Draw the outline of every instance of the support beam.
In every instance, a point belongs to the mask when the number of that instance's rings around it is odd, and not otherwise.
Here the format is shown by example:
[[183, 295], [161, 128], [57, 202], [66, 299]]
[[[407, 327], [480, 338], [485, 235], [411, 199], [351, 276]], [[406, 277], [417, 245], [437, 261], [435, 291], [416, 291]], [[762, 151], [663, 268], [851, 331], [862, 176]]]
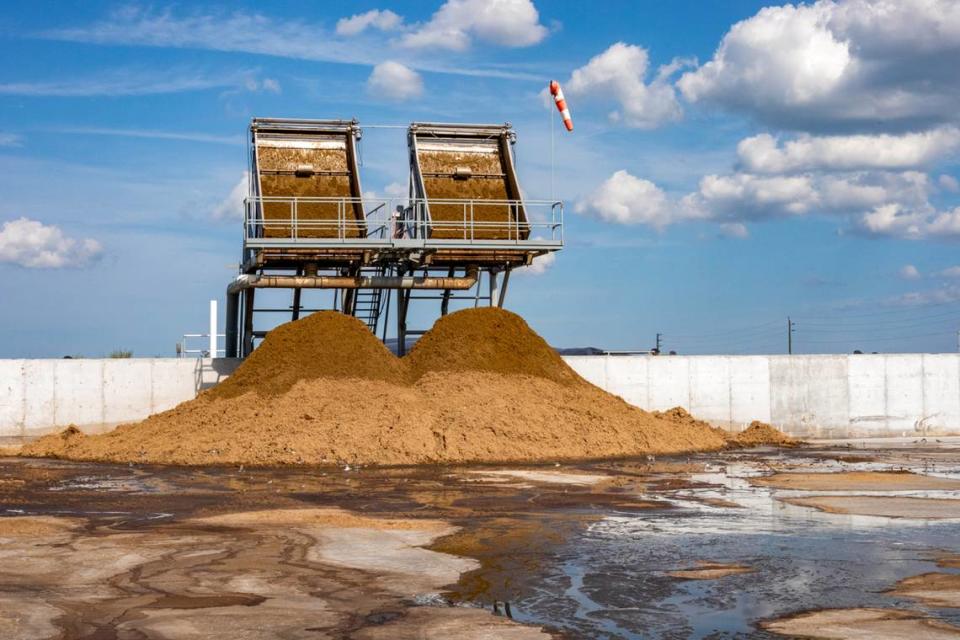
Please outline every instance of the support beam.
[[489, 306], [497, 306], [499, 301], [498, 274], [495, 270], [491, 269], [489, 272]]
[[229, 286], [228, 291], [232, 292], [256, 288], [323, 288], [346, 289], [371, 288], [390, 289], [442, 289], [463, 290], [470, 289], [477, 281], [479, 272], [476, 267], [470, 267], [465, 277], [450, 278], [422, 276], [291, 276], [243, 274], [237, 277]]
[[249, 356], [253, 349], [254, 327], [253, 319], [254, 315], [254, 301], [255, 289], [248, 289], [244, 291], [244, 325], [242, 337], [241, 357], [245, 357]]
[[226, 299], [225, 340], [225, 356], [228, 358], [235, 358], [238, 354], [239, 305], [240, 294], [238, 293], [227, 293]]
[[[343, 312], [348, 315], [354, 316], [355, 314], [357, 290], [354, 288], [344, 288], [343, 307]], [[360, 266], [350, 269], [345, 275], [351, 278], [355, 279], [359, 276], [360, 270]]]
[[[301, 308], [301, 288], [298, 287], [293, 289], [292, 314], [292, 320], [295, 321], [299, 319]], [[303, 272], [302, 268], [297, 268], [297, 276], [301, 276]]]
[[[409, 292], [400, 288], [397, 292], [397, 338], [398, 342], [397, 347], [397, 352], [400, 357], [404, 356], [406, 352], [406, 345], [407, 327], [406, 322], [409, 303]], [[403, 273], [399, 272], [399, 277], [403, 277]]]
[[[443, 296], [441, 306], [441, 316], [447, 315], [449, 310], [449, 303], [451, 296], [451, 289], [445, 289], [443, 292]], [[454, 276], [455, 269], [451, 267], [448, 272], [448, 277], [451, 278]]]
[[500, 288], [499, 299], [497, 302], [497, 307], [503, 308], [505, 303], [505, 299], [508, 287], [511, 271], [509, 267], [504, 271], [502, 284]]

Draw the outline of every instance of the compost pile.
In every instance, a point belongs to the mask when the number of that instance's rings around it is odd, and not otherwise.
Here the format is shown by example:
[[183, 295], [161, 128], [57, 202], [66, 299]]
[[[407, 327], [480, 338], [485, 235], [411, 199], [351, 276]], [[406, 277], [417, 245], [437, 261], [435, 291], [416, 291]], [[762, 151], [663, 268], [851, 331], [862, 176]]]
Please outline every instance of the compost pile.
[[336, 312], [319, 312], [271, 330], [262, 345], [224, 382], [175, 408], [102, 435], [88, 436], [72, 428], [25, 445], [22, 455], [99, 461], [183, 464], [404, 464], [512, 461], [536, 461], [716, 450], [728, 446], [728, 436], [680, 410], [656, 415], [636, 408], [584, 381], [519, 316], [497, 308], [481, 308], [458, 312], [440, 319], [405, 358], [396, 358], [359, 320]]

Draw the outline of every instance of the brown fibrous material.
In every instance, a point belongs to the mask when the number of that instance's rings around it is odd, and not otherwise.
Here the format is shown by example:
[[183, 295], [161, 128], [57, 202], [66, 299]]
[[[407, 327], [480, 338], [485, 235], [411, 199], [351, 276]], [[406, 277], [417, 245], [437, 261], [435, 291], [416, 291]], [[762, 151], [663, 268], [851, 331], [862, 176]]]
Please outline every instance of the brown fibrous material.
[[460, 311], [440, 319], [405, 359], [396, 358], [357, 319], [334, 312], [319, 312], [272, 330], [259, 348], [224, 382], [175, 408], [102, 435], [87, 436], [75, 429], [38, 439], [24, 447], [20, 455], [99, 461], [198, 465], [211, 464], [275, 465], [280, 464], [402, 464], [564, 460], [719, 450], [729, 445], [722, 431], [689, 417], [683, 409], [661, 414], [648, 413], [584, 381], [518, 316], [498, 308]]
[[769, 424], [759, 421], [753, 421], [746, 429], [731, 437], [731, 443], [736, 446], [745, 447], [750, 447], [768, 445], [783, 447], [792, 447], [799, 446], [802, 442], [785, 434]]

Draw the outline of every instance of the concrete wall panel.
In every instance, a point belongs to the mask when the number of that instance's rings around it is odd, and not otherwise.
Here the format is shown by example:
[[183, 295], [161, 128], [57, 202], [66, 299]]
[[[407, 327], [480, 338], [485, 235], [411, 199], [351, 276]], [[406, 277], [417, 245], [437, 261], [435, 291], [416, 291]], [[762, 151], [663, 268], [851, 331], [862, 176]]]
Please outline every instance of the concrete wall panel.
[[887, 402], [886, 383], [886, 355], [875, 355], [859, 354], [848, 360], [848, 395], [850, 400], [848, 429], [850, 435], [855, 437], [861, 434], [870, 433], [889, 435]]
[[771, 422], [771, 403], [769, 358], [762, 356], [728, 356], [730, 376], [731, 427], [741, 428], [756, 420]]
[[23, 360], [0, 360], [0, 437], [18, 437], [22, 435], [24, 416], [24, 389]]
[[606, 369], [607, 356], [577, 356], [575, 357], [565, 358], [566, 362], [582, 377], [589, 382], [599, 387], [603, 388], [607, 388]]
[[847, 380], [847, 356], [772, 356], [770, 360], [770, 404], [772, 424], [803, 437], [834, 437], [833, 431], [845, 430], [849, 420], [849, 400]]
[[924, 385], [923, 362], [921, 355], [885, 355], [886, 371], [887, 417], [887, 428], [891, 435], [910, 435], [916, 432], [915, 428], [924, 415], [923, 389]]
[[625, 356], [607, 356], [606, 361], [606, 390], [619, 396], [629, 403], [640, 407], [649, 406], [650, 402], [648, 379], [648, 360]]
[[924, 354], [923, 359], [923, 391], [924, 409], [920, 429], [921, 435], [944, 433], [950, 428], [960, 425], [960, 359], [952, 354]]
[[24, 391], [24, 408], [23, 431], [25, 435], [31, 435], [49, 428], [51, 424], [56, 424], [55, 412], [56, 402], [55, 369], [58, 360], [23, 360]]
[[157, 360], [152, 361], [151, 383], [152, 387], [152, 400], [151, 413], [158, 413], [175, 407], [186, 400], [191, 399], [197, 394], [201, 387], [200, 370], [200, 360], [177, 359]]
[[689, 360], [689, 404], [685, 406], [690, 413], [700, 418], [716, 424], [727, 425], [731, 423], [731, 409], [730, 358], [723, 356], [706, 356]]
[[104, 360], [89, 359], [65, 359], [53, 361], [56, 391], [54, 423], [58, 425], [73, 424], [77, 425], [96, 424], [104, 422], [103, 382]]
[[152, 404], [152, 361], [148, 359], [117, 359], [115, 360], [104, 360], [103, 375], [104, 393], [104, 424], [115, 424], [138, 420], [149, 414]]
[[690, 359], [667, 356], [647, 357], [648, 368], [649, 408], [653, 410], [666, 410], [677, 406], [690, 407]]

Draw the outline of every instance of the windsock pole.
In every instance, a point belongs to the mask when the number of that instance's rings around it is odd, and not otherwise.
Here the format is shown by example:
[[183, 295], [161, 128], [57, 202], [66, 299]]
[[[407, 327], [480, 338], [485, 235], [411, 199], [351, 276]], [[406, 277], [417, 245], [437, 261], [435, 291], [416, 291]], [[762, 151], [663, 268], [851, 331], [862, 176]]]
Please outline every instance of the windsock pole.
[[570, 112], [565, 99], [561, 88], [558, 82], [552, 79], [549, 86], [551, 94], [554, 98], [557, 108], [560, 113], [566, 129], [569, 132], [573, 130], [573, 124]]

